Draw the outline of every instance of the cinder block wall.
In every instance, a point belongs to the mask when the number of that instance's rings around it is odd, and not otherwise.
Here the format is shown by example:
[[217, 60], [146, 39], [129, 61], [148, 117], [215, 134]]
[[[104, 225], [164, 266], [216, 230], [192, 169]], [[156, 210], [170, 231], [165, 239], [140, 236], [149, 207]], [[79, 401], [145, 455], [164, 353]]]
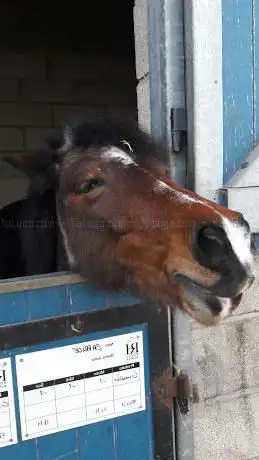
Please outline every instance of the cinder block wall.
[[135, 0], [134, 11], [134, 20], [135, 42], [136, 69], [137, 85], [138, 120], [140, 126], [149, 133], [151, 133], [151, 123], [150, 100], [149, 62], [149, 35], [148, 26], [148, 4], [147, 0]]
[[[9, 52], [0, 54], [0, 155], [14, 155], [24, 152], [29, 152], [42, 146], [45, 137], [55, 132], [58, 127], [78, 116], [91, 114], [119, 112], [137, 118], [135, 77], [131, 62], [121, 61], [116, 56], [81, 56], [62, 54], [56, 55], [18, 54]], [[1, 162], [0, 179], [0, 206], [14, 199], [26, 190], [27, 182], [11, 168]]]
[[[123, 36], [117, 43], [116, 38], [111, 41], [108, 34], [102, 43], [95, 43], [98, 30], [92, 38], [85, 22], [83, 36], [84, 42], [82, 47], [82, 36], [71, 32], [71, 26], [76, 32], [80, 14], [76, 19], [74, 25], [69, 22], [70, 30], [69, 39], [67, 31], [69, 18], [55, 25], [63, 30], [50, 32], [55, 36], [48, 37], [49, 30], [40, 35], [36, 33], [37, 26], [34, 11], [30, 13], [34, 15], [28, 23], [33, 28], [28, 38], [26, 34], [26, 28], [23, 24], [27, 16], [18, 21], [10, 37], [10, 30], [7, 26], [10, 18], [18, 15], [18, 7], [11, 3], [5, 3], [4, 15], [0, 18], [1, 34], [4, 39], [0, 45], [0, 158], [5, 155], [16, 155], [22, 152], [29, 152], [43, 146], [44, 138], [53, 133], [63, 124], [78, 116], [105, 113], [122, 113], [137, 119], [135, 59], [129, 51], [129, 47]], [[0, 174], [0, 207], [24, 194], [28, 183], [26, 179], [12, 168], [1, 161]], [[19, 35], [19, 28], [23, 25], [23, 32]]]

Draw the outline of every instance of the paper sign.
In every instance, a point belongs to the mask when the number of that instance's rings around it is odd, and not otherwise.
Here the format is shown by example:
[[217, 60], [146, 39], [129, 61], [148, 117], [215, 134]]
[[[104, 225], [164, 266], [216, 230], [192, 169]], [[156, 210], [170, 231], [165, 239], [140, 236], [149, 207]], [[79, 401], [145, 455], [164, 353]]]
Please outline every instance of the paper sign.
[[22, 439], [24, 440], [62, 431], [73, 428], [145, 410], [144, 358], [143, 351], [143, 331], [114, 336], [102, 339], [29, 353], [16, 356], [17, 377], [21, 423]]
[[11, 363], [11, 358], [7, 358], [3, 359], [0, 359], [0, 448], [8, 446], [17, 443], [17, 434], [16, 423], [15, 410], [13, 388], [12, 374]]

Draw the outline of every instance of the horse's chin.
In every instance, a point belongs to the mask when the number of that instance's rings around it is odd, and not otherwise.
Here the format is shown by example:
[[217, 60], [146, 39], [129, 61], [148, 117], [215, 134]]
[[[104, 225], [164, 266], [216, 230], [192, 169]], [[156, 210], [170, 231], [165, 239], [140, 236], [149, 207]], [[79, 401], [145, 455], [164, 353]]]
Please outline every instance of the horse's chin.
[[230, 316], [240, 303], [242, 298], [242, 293], [233, 298], [229, 298], [212, 295], [206, 288], [201, 288], [191, 281], [187, 282], [185, 279], [185, 282], [179, 284], [180, 292], [180, 296], [182, 307], [185, 312], [199, 323], [205, 326], [209, 326], [216, 325], [226, 318]]
[[185, 312], [195, 320], [199, 323], [205, 326], [211, 326], [219, 324], [223, 320], [231, 315], [233, 311], [240, 302], [242, 297], [242, 294], [236, 298], [232, 299], [213, 296], [207, 300], [210, 302], [217, 302], [217, 304], [221, 306], [221, 310], [216, 313], [216, 314], [212, 312], [210, 308], [210, 304], [203, 299], [193, 296], [185, 296], [182, 300], [182, 307]]

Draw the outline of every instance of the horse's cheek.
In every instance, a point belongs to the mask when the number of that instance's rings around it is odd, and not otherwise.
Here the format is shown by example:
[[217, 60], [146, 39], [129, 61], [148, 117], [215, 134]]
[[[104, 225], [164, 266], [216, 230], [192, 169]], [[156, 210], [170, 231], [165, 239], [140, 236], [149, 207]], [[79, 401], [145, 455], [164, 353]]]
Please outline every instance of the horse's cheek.
[[[144, 269], [152, 267], [153, 271], [157, 272], [162, 270], [163, 265], [166, 258], [166, 248], [161, 244], [149, 244], [138, 235], [134, 233], [131, 233], [122, 237], [121, 236], [119, 243], [117, 247], [117, 253], [120, 260], [129, 267], [136, 267]], [[152, 245], [152, 250], [149, 249]]]
[[120, 237], [117, 247], [117, 253], [120, 260], [132, 261], [138, 258], [138, 254], [141, 246], [140, 243], [138, 236], [133, 233], [131, 233], [124, 236]]

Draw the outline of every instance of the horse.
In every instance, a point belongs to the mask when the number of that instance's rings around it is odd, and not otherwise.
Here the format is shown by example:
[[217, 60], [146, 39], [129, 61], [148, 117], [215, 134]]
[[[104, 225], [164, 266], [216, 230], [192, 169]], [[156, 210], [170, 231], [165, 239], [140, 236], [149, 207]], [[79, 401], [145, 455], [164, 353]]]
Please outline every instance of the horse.
[[[18, 158], [12, 157], [3, 159], [30, 178], [30, 183], [27, 195], [24, 199], [20, 199], [5, 206], [0, 210], [0, 251], [1, 255], [0, 270], [0, 279], [6, 279], [34, 275], [38, 275], [57, 271], [57, 227], [56, 214], [55, 191], [47, 177], [36, 165], [33, 168], [33, 176], [29, 165], [29, 155], [26, 164], [21, 163]], [[44, 152], [39, 151], [32, 158], [43, 155]]]
[[114, 292], [123, 291], [147, 300], [178, 307], [195, 320], [206, 326], [217, 324], [232, 313], [239, 305], [244, 292], [251, 287], [254, 281], [254, 253], [249, 225], [241, 214], [222, 206], [178, 185], [167, 176], [168, 150], [162, 143], [155, 140], [132, 121], [114, 117], [100, 118], [78, 120], [63, 128], [55, 140], [55, 147], [46, 148], [44, 154], [37, 152], [19, 157], [20, 167], [30, 171], [32, 178], [40, 170], [51, 184], [55, 193], [57, 224], [62, 236], [64, 250], [70, 270], [78, 274], [94, 287]]

